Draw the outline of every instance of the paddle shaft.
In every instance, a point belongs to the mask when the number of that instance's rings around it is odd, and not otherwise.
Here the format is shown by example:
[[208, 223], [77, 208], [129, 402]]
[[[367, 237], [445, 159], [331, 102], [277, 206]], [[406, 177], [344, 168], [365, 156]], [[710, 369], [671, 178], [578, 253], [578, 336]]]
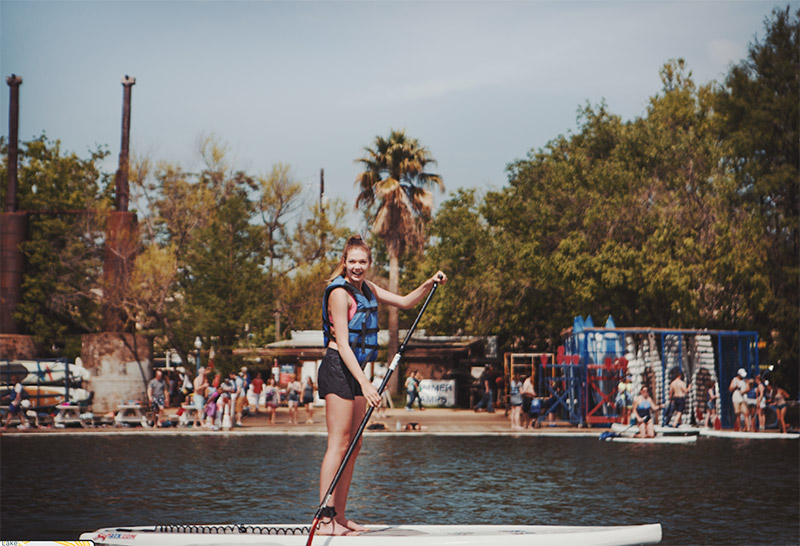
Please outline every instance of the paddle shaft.
[[[334, 490], [339, 481], [372, 414], [375, 408], [373, 406], [369, 406], [354, 436], [349, 445], [346, 453], [314, 517], [306, 545], [310, 546], [311, 544], [323, 510], [327, 505], [331, 498]], [[386, 375], [383, 379], [378, 389], [378, 395], [382, 395], [389, 380], [397, 366], [416, 327], [433, 296], [438, 286], [438, 282], [434, 282], [433, 286], [424, 303], [393, 359]]]

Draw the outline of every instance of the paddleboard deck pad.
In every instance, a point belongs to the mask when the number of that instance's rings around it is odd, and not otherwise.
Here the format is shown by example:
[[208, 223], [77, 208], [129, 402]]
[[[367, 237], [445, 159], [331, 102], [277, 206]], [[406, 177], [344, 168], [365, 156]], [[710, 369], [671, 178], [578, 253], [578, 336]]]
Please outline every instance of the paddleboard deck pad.
[[[321, 546], [393, 546], [397, 545], [418, 546], [473, 545], [495, 544], [499, 546], [582, 545], [608, 546], [617, 545], [659, 544], [662, 537], [661, 524], [623, 526], [442, 525], [370, 526], [370, 531], [350, 536], [331, 537], [316, 535], [312, 543]], [[137, 545], [144, 546], [228, 546], [232, 545], [293, 546], [306, 545], [310, 526], [229, 524], [231, 525], [168, 525], [107, 528], [82, 534], [80, 540], [92, 540], [96, 545], [117, 546]]]

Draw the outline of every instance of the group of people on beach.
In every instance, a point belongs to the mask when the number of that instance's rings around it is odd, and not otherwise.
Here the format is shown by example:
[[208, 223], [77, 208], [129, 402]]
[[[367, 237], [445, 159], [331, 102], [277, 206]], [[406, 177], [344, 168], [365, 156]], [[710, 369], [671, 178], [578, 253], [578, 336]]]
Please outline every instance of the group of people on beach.
[[[315, 382], [308, 376], [302, 384], [293, 373], [284, 390], [280, 388], [275, 378], [271, 376], [264, 380], [260, 371], [252, 379], [246, 367], [242, 367], [238, 373], [230, 372], [227, 378], [209, 368], [201, 368], [194, 380], [192, 386], [190, 407], [194, 410], [192, 424], [195, 428], [204, 427], [213, 430], [219, 430], [228, 426], [243, 426], [242, 420], [245, 415], [255, 415], [265, 410], [271, 425], [276, 423], [277, 410], [284, 400], [288, 408], [288, 424], [299, 424], [299, 404], [305, 407], [305, 423], [313, 423]], [[181, 407], [180, 412], [184, 411], [186, 407]]]
[[[653, 399], [651, 389], [647, 384], [641, 386], [638, 394], [634, 396], [630, 375], [626, 376], [617, 387], [616, 406], [624, 421], [639, 428], [638, 437], [655, 437], [655, 425], [658, 418], [657, 410], [664, 408], [664, 426], [677, 427], [681, 425], [691, 384], [686, 383], [682, 370], [677, 372], [669, 385], [668, 394], [668, 403], [664, 406], [660, 405]], [[789, 396], [784, 389], [771, 385], [758, 374], [747, 380], [747, 371], [741, 367], [732, 379], [728, 390], [731, 394], [731, 400], [735, 414], [734, 430], [750, 431], [765, 430], [766, 424], [766, 409], [771, 408], [775, 412], [779, 428], [784, 434], [787, 430], [785, 416]], [[697, 402], [703, 405], [702, 420], [698, 419], [704, 427], [720, 427], [717, 406], [719, 402], [719, 393], [715, 382], [711, 380], [701, 389], [702, 393]]]
[[[527, 377], [516, 373], [511, 379], [509, 383], [509, 414], [512, 430], [522, 430], [530, 428], [537, 428], [541, 426], [540, 417], [546, 403], [539, 398], [534, 387], [533, 376]], [[546, 415], [548, 419], [554, 419], [554, 414], [550, 413]]]
[[764, 430], [766, 422], [766, 409], [770, 408], [775, 412], [779, 428], [783, 434], [787, 432], [785, 417], [789, 395], [784, 389], [771, 384], [769, 380], [764, 380], [760, 374], [748, 380], [746, 371], [741, 367], [731, 381], [728, 389], [730, 393], [735, 415], [734, 429], [751, 431]]

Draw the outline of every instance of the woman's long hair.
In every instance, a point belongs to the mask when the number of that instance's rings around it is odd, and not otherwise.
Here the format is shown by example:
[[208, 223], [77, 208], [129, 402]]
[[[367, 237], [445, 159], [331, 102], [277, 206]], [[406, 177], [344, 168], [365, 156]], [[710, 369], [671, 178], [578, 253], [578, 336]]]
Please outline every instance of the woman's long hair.
[[347, 241], [344, 248], [340, 262], [338, 263], [331, 276], [327, 280], [329, 283], [344, 273], [348, 252], [353, 248], [361, 248], [367, 253], [370, 265], [372, 261], [371, 251], [369, 246], [365, 243], [360, 235], [352, 235]]

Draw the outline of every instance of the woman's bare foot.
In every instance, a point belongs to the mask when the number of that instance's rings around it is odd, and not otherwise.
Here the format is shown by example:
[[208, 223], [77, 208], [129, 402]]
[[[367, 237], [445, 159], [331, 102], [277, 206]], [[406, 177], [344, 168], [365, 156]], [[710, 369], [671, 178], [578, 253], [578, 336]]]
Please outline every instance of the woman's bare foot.
[[334, 519], [325, 523], [320, 522], [316, 534], [320, 535], [331, 536], [341, 536], [350, 534], [353, 532], [347, 527], [342, 525]]
[[342, 526], [343, 526], [352, 531], [359, 532], [364, 532], [369, 531], [369, 529], [353, 521], [348, 519], [343, 518], [338, 520], [337, 519], [337, 523]]

